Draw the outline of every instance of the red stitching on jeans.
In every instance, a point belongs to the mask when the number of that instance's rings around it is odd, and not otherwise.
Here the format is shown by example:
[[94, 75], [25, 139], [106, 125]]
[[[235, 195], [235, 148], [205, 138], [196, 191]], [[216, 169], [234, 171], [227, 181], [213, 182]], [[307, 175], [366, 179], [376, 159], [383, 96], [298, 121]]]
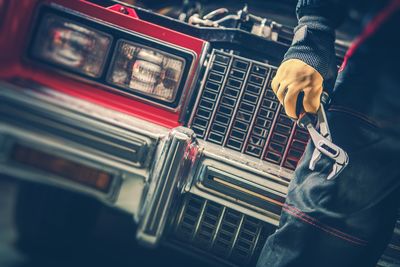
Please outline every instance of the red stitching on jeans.
[[328, 230], [336, 232], [339, 234], [343, 235], [347, 237], [366, 244], [369, 242], [365, 240], [359, 238], [343, 232], [337, 229], [323, 223], [317, 219], [312, 217], [311, 217], [297, 208], [293, 206], [290, 206], [285, 203], [284, 206], [288, 209], [290, 209], [294, 211], [295, 212], [299, 213], [303, 216], [316, 223], [320, 225], [325, 228], [330, 229]]
[[358, 238], [349, 234], [343, 232], [337, 229], [323, 223], [317, 219], [312, 217], [311, 217], [297, 208], [293, 206], [288, 206], [290, 205], [285, 204], [285, 207], [289, 209], [291, 209], [295, 212], [299, 213], [303, 216], [316, 223], [317, 223], [323, 227], [324, 227], [339, 234], [343, 235], [360, 242], [367, 243], [368, 243], [368, 241]]
[[378, 30], [381, 25], [396, 11], [400, 8], [400, 0], [392, 0], [388, 6], [387, 6], [372, 19], [367, 25], [364, 29], [362, 33], [352, 44], [346, 53], [344, 59], [340, 68], [339, 67], [339, 72], [343, 71], [347, 64], [349, 58], [352, 57], [355, 52], [361, 45], [363, 43]]
[[361, 243], [351, 239], [347, 238], [336, 233], [328, 230], [328, 229], [321, 227], [323, 226], [318, 225], [311, 221], [303, 217], [291, 210], [284, 207], [283, 206], [283, 210], [287, 212], [293, 216], [298, 218], [307, 223], [325, 232], [337, 237], [341, 239], [361, 246], [365, 246], [366, 245], [365, 243]]

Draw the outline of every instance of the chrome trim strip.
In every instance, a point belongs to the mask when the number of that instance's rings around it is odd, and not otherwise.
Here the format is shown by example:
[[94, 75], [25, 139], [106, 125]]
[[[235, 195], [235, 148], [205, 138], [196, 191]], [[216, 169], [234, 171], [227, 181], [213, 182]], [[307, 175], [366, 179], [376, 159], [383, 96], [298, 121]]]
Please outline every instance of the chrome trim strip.
[[178, 127], [171, 131], [163, 146], [157, 154], [155, 163], [151, 171], [147, 194], [146, 198], [142, 206], [141, 210], [137, 236], [138, 241], [145, 245], [153, 247], [158, 245], [165, 229], [167, 220], [172, 209], [172, 204], [179, 196], [181, 192], [183, 184], [183, 180], [187, 177], [189, 171], [190, 161], [190, 152], [189, 147], [194, 141], [194, 132], [188, 128], [182, 127]]
[[[179, 122], [184, 122], [184, 121], [187, 117], [188, 113], [192, 112], [192, 110], [189, 110], [189, 105], [193, 97], [193, 95], [196, 89], [196, 85], [198, 84], [198, 78], [200, 77], [203, 65], [204, 64], [205, 64], [210, 46], [209, 42], [204, 42], [201, 55], [200, 54], [199, 60], [192, 78], [192, 81], [190, 86], [188, 86], [188, 90], [182, 93], [182, 99], [184, 99], [184, 102], [182, 103], [180, 116], [179, 118]], [[201, 88], [201, 85], [198, 87]]]
[[[203, 77], [200, 83], [198, 94], [196, 98], [196, 100], [194, 104], [192, 112], [192, 113], [188, 122], [188, 126], [191, 127], [192, 125], [195, 114], [195, 112], [193, 112], [194, 111], [196, 110], [202, 97], [202, 94], [205, 89], [205, 83], [208, 75], [211, 70], [212, 58], [214, 55], [214, 50], [212, 50], [211, 55], [207, 57], [206, 56], [203, 64], [206, 65], [206, 69]], [[207, 61], [208, 59], [208, 63]]]
[[275, 164], [266, 161], [261, 159], [256, 158], [252, 156], [244, 154], [229, 148], [222, 147], [219, 145], [206, 141], [202, 140], [198, 140], [199, 145], [200, 149], [204, 153], [217, 161], [226, 162], [229, 164], [239, 164], [239, 166], [244, 166], [250, 171], [258, 173], [262, 176], [265, 175], [271, 179], [276, 180], [277, 182], [288, 186], [289, 183], [293, 177], [294, 171], [290, 170], [286, 168], [280, 167]]
[[[12, 83], [0, 82], [0, 96], [4, 96], [28, 105], [33, 105], [41, 109], [46, 108], [50, 111], [52, 111], [56, 108], [61, 109], [66, 112], [72, 112], [81, 114], [81, 116], [96, 119], [96, 121], [120, 128], [141, 135], [146, 135], [153, 139], [157, 139], [166, 135], [169, 129], [159, 125], [151, 123], [130, 115], [125, 114], [90, 102], [47, 88], [30, 80], [17, 80]], [[34, 99], [38, 101], [33, 101]]]

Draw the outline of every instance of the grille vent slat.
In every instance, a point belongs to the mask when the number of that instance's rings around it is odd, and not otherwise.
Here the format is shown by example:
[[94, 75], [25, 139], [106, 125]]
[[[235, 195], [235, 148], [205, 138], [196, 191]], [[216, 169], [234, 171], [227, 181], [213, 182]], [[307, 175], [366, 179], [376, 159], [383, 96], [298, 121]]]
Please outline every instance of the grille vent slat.
[[170, 233], [170, 241], [179, 243], [182, 247], [199, 250], [206, 254], [210, 254], [223, 260], [227, 260], [239, 265], [248, 264], [256, 260], [261, 246], [260, 242], [265, 242], [266, 237], [274, 231], [275, 227], [259, 220], [248, 216], [227, 207], [191, 194], [187, 194], [180, 208], [180, 212], [175, 225], [174, 231]]
[[260, 62], [225, 53], [217, 50], [213, 50], [200, 98], [193, 114], [190, 127], [194, 130], [198, 137], [211, 142], [289, 169], [294, 169], [303, 152], [308, 139], [307, 132], [295, 126], [291, 119], [286, 116], [271, 88], [271, 82], [276, 73], [276, 67]]

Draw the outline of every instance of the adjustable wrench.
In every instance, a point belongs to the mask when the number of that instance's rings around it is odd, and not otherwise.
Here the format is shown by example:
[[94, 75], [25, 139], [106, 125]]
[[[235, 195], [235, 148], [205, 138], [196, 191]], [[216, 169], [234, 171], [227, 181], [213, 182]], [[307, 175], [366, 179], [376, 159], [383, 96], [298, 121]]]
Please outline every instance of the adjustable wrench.
[[319, 127], [314, 127], [315, 115], [308, 113], [302, 113], [299, 117], [297, 124], [302, 128], [307, 129], [310, 135], [311, 139], [314, 144], [315, 148], [312, 155], [309, 166], [310, 170], [314, 170], [316, 164], [320, 159], [323, 154], [328, 157], [335, 161], [333, 168], [327, 178], [329, 180], [335, 178], [347, 165], [349, 161], [348, 155], [344, 150], [333, 143], [328, 124], [324, 108], [324, 104], [328, 101], [328, 97], [326, 93], [323, 93], [321, 100], [321, 105], [317, 113], [317, 123]]

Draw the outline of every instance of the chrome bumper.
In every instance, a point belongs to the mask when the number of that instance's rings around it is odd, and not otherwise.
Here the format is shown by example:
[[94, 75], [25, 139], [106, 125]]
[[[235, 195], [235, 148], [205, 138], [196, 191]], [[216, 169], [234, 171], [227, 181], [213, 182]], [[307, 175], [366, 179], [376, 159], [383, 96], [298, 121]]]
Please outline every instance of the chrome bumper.
[[[148, 187], [154, 174], [154, 157], [162, 150], [168, 136], [169, 130], [165, 128], [115, 112], [92, 104], [45, 88], [25, 89], [6, 83], [0, 83], [0, 155], [0, 173], [4, 175], [59, 187], [90, 195], [110, 205], [124, 210], [135, 215], [137, 220]], [[26, 160], [15, 160], [12, 153], [16, 146], [23, 147], [25, 151], [33, 151], [44, 157], [50, 156], [87, 167], [94, 170], [108, 174], [112, 179], [108, 189], [103, 191], [64, 177], [51, 169], [33, 164], [27, 164]]]
[[[156, 246], [176, 225], [171, 224], [182, 212], [181, 205], [189, 194], [198, 196], [273, 226], [278, 224], [281, 204], [283, 203], [291, 173], [276, 168], [270, 164], [203, 141], [197, 141], [193, 131], [184, 127], [169, 129], [135, 118], [44, 88], [26, 89], [7, 83], [0, 83], [0, 173], [4, 175], [63, 188], [92, 196], [109, 205], [130, 212], [138, 224], [137, 239], [146, 246]], [[16, 146], [22, 146], [49, 155], [74, 162], [108, 174], [113, 177], [109, 190], [101, 191], [74, 180], [67, 179], [58, 173], [51, 172], [13, 160], [12, 156]]]

